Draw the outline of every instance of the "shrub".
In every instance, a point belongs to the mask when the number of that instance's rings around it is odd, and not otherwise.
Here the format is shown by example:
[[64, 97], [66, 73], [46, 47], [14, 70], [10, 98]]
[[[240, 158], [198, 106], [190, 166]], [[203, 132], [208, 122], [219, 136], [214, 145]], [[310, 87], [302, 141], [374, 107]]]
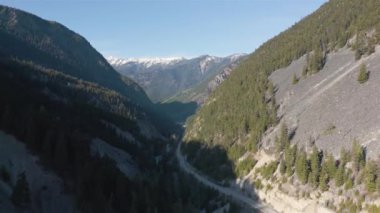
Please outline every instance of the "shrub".
[[369, 77], [369, 72], [368, 72], [365, 64], [362, 64], [359, 71], [358, 78], [359, 79], [357, 79], [360, 84], [362, 84], [368, 81]]
[[293, 85], [297, 84], [299, 80], [297, 76], [296, 75], [295, 73], [293, 76], [292, 83]]

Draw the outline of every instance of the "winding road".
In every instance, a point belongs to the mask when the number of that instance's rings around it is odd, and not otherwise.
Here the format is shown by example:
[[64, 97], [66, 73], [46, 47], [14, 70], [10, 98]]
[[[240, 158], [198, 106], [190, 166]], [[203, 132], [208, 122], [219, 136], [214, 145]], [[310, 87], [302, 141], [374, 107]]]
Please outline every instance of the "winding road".
[[180, 168], [184, 171], [191, 175], [200, 182], [209, 187], [215, 190], [244, 205], [254, 209], [259, 210], [263, 212], [276, 212], [266, 206], [259, 203], [255, 200], [245, 195], [241, 192], [235, 190], [231, 188], [221, 186], [215, 183], [206, 177], [202, 175], [186, 161], [185, 157], [182, 155], [181, 150], [181, 146], [182, 142], [179, 142], [179, 143], [176, 150], [176, 157], [179, 163]]

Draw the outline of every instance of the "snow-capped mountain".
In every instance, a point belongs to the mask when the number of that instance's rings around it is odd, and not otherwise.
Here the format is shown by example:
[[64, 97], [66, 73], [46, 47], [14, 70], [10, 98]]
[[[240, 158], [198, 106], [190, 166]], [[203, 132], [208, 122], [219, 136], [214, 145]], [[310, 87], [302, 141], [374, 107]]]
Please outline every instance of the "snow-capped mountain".
[[[152, 58], [128, 58], [126, 59], [114, 57], [108, 57], [107, 60], [117, 71], [124, 75], [133, 79], [143, 87], [151, 99], [156, 102], [161, 102], [175, 96], [200, 85], [205, 85], [203, 89], [198, 92], [207, 91], [207, 82], [213, 80], [213, 78], [222, 72], [227, 67], [238, 62], [245, 57], [245, 54], [236, 54], [226, 57], [221, 57], [205, 55], [189, 59], [182, 57]], [[199, 101], [195, 100], [187, 100], [186, 98], [181, 101]]]
[[148, 68], [153, 65], [158, 65], [156, 64], [163, 65], [167, 65], [178, 62], [182, 60], [186, 60], [186, 58], [182, 57], [171, 57], [161, 58], [157, 57], [153, 58], [129, 58], [125, 59], [112, 56], [111, 56], [107, 58], [107, 59], [111, 65], [116, 66], [121, 66], [132, 63], [136, 63], [141, 64], [147, 67]]

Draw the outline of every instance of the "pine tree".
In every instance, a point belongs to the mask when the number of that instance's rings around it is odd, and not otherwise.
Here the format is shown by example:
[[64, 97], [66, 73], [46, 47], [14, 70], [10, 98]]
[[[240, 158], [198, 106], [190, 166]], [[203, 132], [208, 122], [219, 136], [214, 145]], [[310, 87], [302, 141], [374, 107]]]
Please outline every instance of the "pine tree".
[[365, 64], [361, 64], [358, 76], [358, 79], [357, 79], [360, 84], [362, 84], [368, 81], [369, 77], [369, 72], [368, 72]]
[[325, 163], [327, 168], [327, 172], [330, 179], [333, 179], [335, 176], [337, 170], [336, 163], [335, 159], [334, 158], [331, 154], [327, 154], [326, 161]]
[[281, 160], [280, 165], [280, 172], [283, 176], [286, 172], [286, 165], [284, 160]]
[[286, 172], [288, 176], [291, 176], [293, 173], [293, 169], [295, 161], [297, 154], [297, 146], [295, 145], [291, 147], [289, 145], [285, 147], [285, 154]]
[[365, 184], [366, 188], [368, 192], [374, 192], [376, 189], [376, 173], [377, 169], [376, 164], [372, 161], [371, 161], [366, 165], [365, 170], [364, 176]]
[[349, 177], [346, 182], [345, 185], [345, 190], [347, 190], [352, 189], [353, 185], [353, 179], [350, 177]]
[[285, 148], [290, 146], [288, 131], [287, 127], [285, 123], [284, 122], [281, 126], [280, 136], [279, 141], [280, 139], [280, 142], [278, 146], [280, 151], [283, 151]]
[[356, 139], [355, 139], [352, 145], [352, 160], [354, 164], [354, 168], [358, 171], [362, 168], [364, 168], [365, 164], [365, 151], [364, 147], [360, 146]]
[[335, 177], [335, 185], [338, 187], [342, 186], [344, 182], [345, 168], [342, 164], [340, 164], [337, 170]]
[[320, 179], [319, 188], [323, 191], [327, 191], [329, 187], [328, 182], [329, 182], [328, 165], [325, 160], [322, 164], [321, 168]]
[[325, 54], [319, 44], [318, 47], [314, 48], [314, 52], [309, 56], [309, 69], [312, 73], [316, 73], [324, 67], [325, 61]]
[[64, 169], [67, 164], [68, 158], [67, 141], [66, 143], [65, 135], [62, 133], [61, 133], [58, 138], [57, 142], [55, 146], [55, 150], [54, 154], [55, 158], [55, 165], [60, 169]]
[[315, 146], [314, 145], [312, 153], [310, 157], [310, 161], [311, 173], [310, 171], [311, 179], [311, 183], [313, 187], [317, 187], [319, 184], [320, 169], [321, 163], [321, 154]]
[[29, 185], [26, 178], [25, 172], [19, 174], [15, 187], [14, 187], [11, 199], [14, 205], [18, 206], [23, 207], [27, 206], [30, 202], [30, 198]]
[[347, 151], [342, 147], [341, 151], [340, 152], [340, 163], [344, 165], [344, 166], [349, 162], [351, 157], [349, 151]]
[[306, 152], [304, 150], [300, 150], [297, 156], [296, 165], [296, 169], [295, 167], [296, 173], [300, 181], [304, 184], [307, 182], [309, 173], [309, 169]]

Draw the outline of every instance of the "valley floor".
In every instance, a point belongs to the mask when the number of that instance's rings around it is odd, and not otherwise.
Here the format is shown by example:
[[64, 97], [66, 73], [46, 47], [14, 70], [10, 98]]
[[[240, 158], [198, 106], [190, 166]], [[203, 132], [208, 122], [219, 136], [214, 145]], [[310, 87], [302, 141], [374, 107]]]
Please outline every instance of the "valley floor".
[[186, 157], [183, 156], [180, 150], [181, 146], [181, 142], [179, 144], [176, 151], [176, 157], [178, 161], [180, 168], [191, 175], [200, 182], [209, 187], [219, 192], [220, 193], [225, 195], [233, 200], [251, 208], [257, 210], [264, 212], [272, 213], [277, 212], [274, 210], [269, 206], [261, 204], [260, 202], [246, 195], [239, 191], [229, 187], [224, 187], [219, 185], [211, 180], [205, 176], [201, 174], [186, 161]]

